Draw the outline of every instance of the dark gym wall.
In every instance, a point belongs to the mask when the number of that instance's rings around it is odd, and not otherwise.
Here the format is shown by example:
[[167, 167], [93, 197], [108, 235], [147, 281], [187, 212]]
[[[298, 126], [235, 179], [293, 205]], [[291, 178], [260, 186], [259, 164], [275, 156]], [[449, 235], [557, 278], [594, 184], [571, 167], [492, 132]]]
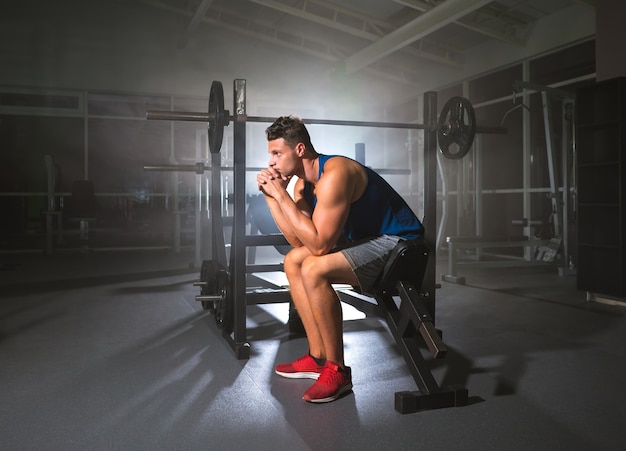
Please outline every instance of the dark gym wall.
[[626, 41], [626, 29], [624, 26], [624, 18], [626, 18], [626, 3], [622, 0], [603, 0], [597, 2], [596, 11], [596, 27], [597, 79], [600, 81], [622, 76], [626, 76], [626, 58], [623, 57], [623, 46]]

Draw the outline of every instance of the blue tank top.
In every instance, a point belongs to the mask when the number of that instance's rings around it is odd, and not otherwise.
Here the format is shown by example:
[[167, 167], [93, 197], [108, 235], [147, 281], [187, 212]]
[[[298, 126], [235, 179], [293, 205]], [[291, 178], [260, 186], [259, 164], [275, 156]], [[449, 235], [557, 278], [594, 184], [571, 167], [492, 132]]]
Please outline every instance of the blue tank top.
[[[422, 238], [424, 233], [423, 226], [402, 197], [378, 174], [370, 168], [363, 166], [366, 172], [367, 186], [361, 197], [351, 204], [349, 214], [344, 229], [344, 235], [351, 241], [384, 235], [396, 235], [408, 240]], [[314, 208], [317, 200], [312, 191], [313, 185], [309, 182], [305, 182], [304, 191], [304, 196], [308, 203]], [[325, 155], [319, 154], [319, 178], [323, 177], [323, 170], [325, 162], [336, 155]]]

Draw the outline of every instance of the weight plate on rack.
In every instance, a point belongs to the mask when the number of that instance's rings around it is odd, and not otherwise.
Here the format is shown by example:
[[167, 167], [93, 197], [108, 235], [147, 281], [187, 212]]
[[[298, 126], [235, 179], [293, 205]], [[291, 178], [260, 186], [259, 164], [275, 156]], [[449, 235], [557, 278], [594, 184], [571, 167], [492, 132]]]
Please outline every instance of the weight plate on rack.
[[215, 320], [218, 327], [223, 329], [228, 332], [232, 331], [233, 323], [233, 303], [231, 285], [231, 278], [229, 272], [223, 268], [218, 271], [216, 279], [217, 294], [221, 296], [220, 300], [214, 303], [214, 310]]
[[[202, 282], [200, 294], [204, 296], [213, 295], [217, 294], [217, 285], [216, 287], [217, 274], [222, 266], [219, 263], [213, 260], [203, 260], [200, 273], [200, 281]], [[213, 302], [207, 301], [202, 301], [201, 303], [204, 310], [214, 311], [214, 307]]]
[[224, 96], [222, 83], [219, 81], [213, 81], [211, 85], [208, 108], [209, 117], [208, 126], [208, 136], [209, 148], [211, 153], [219, 153], [221, 148], [223, 137], [224, 126], [229, 124], [228, 112], [225, 112], [224, 107]]
[[444, 156], [450, 159], [462, 159], [469, 151], [473, 142], [476, 129], [475, 120], [475, 113], [472, 105], [466, 98], [456, 96], [449, 99], [444, 106], [440, 114], [438, 125], [438, 142], [440, 149]]

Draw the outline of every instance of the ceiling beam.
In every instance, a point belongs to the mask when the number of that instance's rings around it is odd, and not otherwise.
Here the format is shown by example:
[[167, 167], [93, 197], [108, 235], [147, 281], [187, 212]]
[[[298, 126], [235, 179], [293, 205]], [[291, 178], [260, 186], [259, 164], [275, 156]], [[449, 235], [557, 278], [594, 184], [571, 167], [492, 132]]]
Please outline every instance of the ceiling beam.
[[447, 0], [375, 42], [347, 58], [344, 62], [346, 74], [351, 74], [394, 52], [399, 50], [433, 32], [442, 28], [490, 2], [492, 0]]
[[[348, 52], [332, 46], [328, 43], [312, 38], [306, 38], [301, 35], [296, 36], [285, 31], [281, 31], [271, 27], [270, 25], [258, 22], [239, 16], [240, 22], [247, 22], [247, 27], [237, 26], [232, 25], [226, 18], [227, 12], [215, 7], [210, 10], [216, 14], [209, 14], [202, 17], [200, 22], [217, 26], [231, 31], [239, 35], [243, 35], [287, 48], [316, 57], [334, 64], [339, 64]], [[418, 86], [417, 80], [420, 74], [410, 70], [400, 70], [396, 67], [392, 72], [377, 65], [373, 65], [365, 69], [366, 72], [393, 82], [398, 82], [414, 88]], [[186, 16], [190, 16], [190, 12], [186, 9], [174, 6], [162, 0], [136, 0], [147, 5]], [[251, 28], [267, 30], [265, 32], [253, 31]], [[230, 11], [228, 15], [234, 15]], [[285, 39], [280, 38], [285, 35]]]
[[[297, 17], [333, 29], [373, 42], [377, 41], [395, 28], [391, 23], [372, 17], [320, 0], [310, 0], [300, 3], [295, 7], [276, 0], [249, 0], [252, 2], [277, 11]], [[441, 54], [437, 54], [413, 47], [403, 49], [412, 56], [429, 60], [441, 64], [456, 68], [460, 68], [463, 64], [449, 56], [460, 53], [458, 51], [449, 47], [444, 47], [434, 44], [441, 48]], [[307, 10], [307, 4], [314, 4], [333, 12], [335, 18], [324, 17]], [[353, 18], [353, 23], [361, 22], [361, 27], [347, 24], [337, 20], [338, 15]]]
[[[293, 16], [330, 28], [369, 40], [374, 40], [380, 37], [368, 31], [366, 24], [370, 21], [365, 16], [352, 14], [351, 15], [361, 22], [364, 26], [360, 28], [346, 25], [336, 20], [336, 16], [332, 19], [315, 14], [307, 10], [307, 2], [303, 2], [297, 6], [293, 6], [274, 0], [248, 0], [254, 3]], [[342, 8], [341, 12], [346, 14], [346, 10]]]
[[180, 39], [178, 43], [178, 48], [183, 49], [187, 44], [193, 33], [200, 23], [206, 12], [213, 2], [213, 0], [202, 0], [202, 3], [198, 7], [189, 24], [183, 35]]
[[575, 3], [593, 7], [596, 7], [597, 3], [597, 0], [571, 0]]
[[[467, 18], [462, 18], [454, 22], [457, 24], [465, 28], [479, 33], [498, 40], [519, 46], [523, 46], [526, 44], [526, 40], [510, 34], [502, 33], [490, 28], [477, 23]], [[425, 13], [435, 7], [431, 4], [421, 0], [393, 0], [394, 2]], [[506, 18], [500, 17], [498, 19], [504, 19]], [[505, 19], [503, 23], [508, 23]]]

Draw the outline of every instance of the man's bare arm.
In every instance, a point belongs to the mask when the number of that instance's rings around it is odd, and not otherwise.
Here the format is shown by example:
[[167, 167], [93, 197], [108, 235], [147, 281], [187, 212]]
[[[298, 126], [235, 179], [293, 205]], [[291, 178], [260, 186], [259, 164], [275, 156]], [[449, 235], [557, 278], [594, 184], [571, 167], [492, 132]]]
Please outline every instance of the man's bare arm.
[[312, 255], [324, 255], [332, 249], [340, 237], [349, 212], [350, 204], [354, 200], [357, 190], [364, 182], [364, 174], [360, 168], [348, 160], [340, 158], [333, 158], [326, 163], [324, 175], [315, 187], [317, 201], [312, 217], [302, 214], [297, 204], [300, 199], [297, 194], [295, 202], [284, 190], [276, 189], [270, 189], [271, 196], [275, 199], [284, 219], [290, 226], [298, 240], [311, 251]]
[[[265, 199], [276, 224], [289, 243], [294, 247], [301, 247], [303, 244], [298, 237], [297, 233], [294, 230], [291, 223], [285, 217], [277, 200], [266, 194]], [[311, 213], [310, 208], [303, 198], [298, 208], [303, 215], [310, 217]], [[299, 179], [296, 183], [296, 191], [298, 190], [298, 186], [301, 182]]]

